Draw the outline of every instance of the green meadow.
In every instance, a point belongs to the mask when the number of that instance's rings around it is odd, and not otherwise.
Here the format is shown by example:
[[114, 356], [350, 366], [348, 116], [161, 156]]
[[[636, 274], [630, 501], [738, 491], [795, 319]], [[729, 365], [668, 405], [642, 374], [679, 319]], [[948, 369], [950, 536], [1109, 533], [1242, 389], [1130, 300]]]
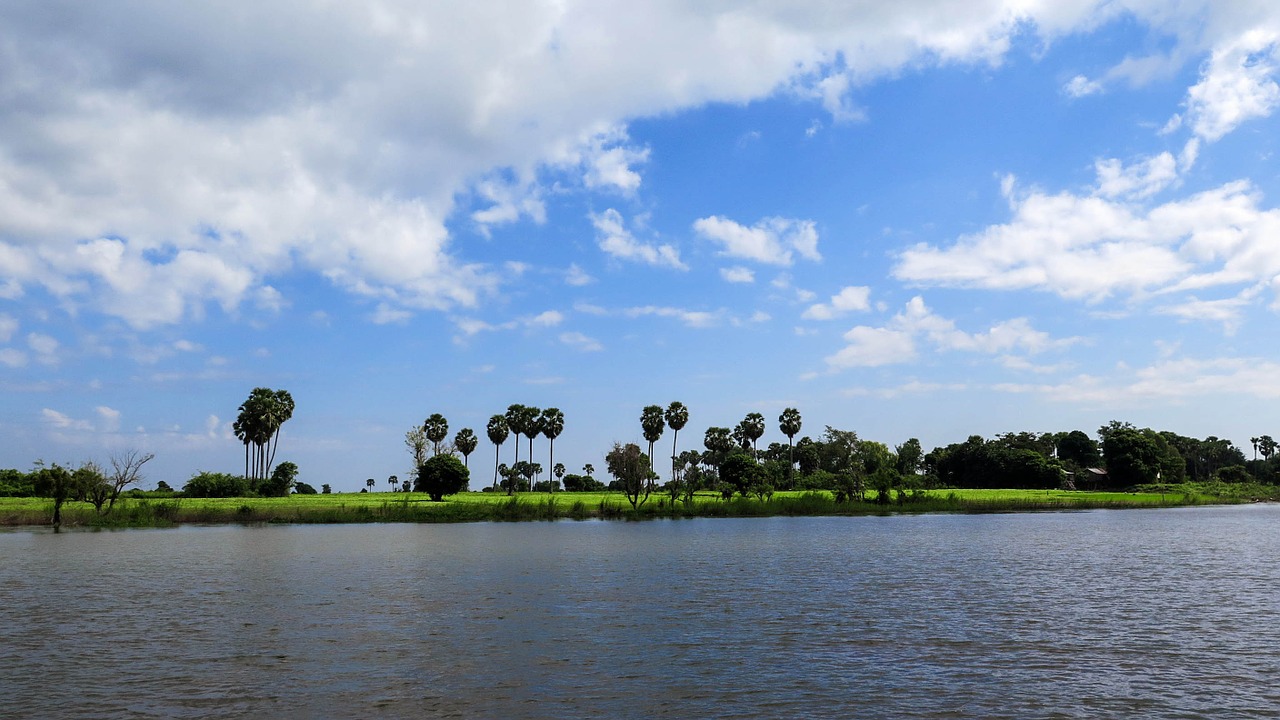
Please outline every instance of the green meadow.
[[[977, 489], [933, 490], [896, 494], [886, 502], [875, 502], [873, 493], [861, 501], [838, 502], [829, 491], [777, 492], [765, 498], [739, 496], [727, 501], [712, 493], [698, 494], [687, 502], [656, 494], [635, 509], [620, 492], [521, 493], [512, 497], [501, 493], [469, 492], [449, 496], [442, 502], [432, 502], [425, 493], [368, 493], [293, 495], [283, 497], [189, 498], [158, 493], [140, 493], [123, 497], [112, 513], [100, 517], [90, 503], [68, 502], [62, 507], [63, 527], [163, 527], [187, 524], [263, 523], [466, 522], [580, 519], [615, 519], [630, 520], [699, 517], [825, 516], [936, 512], [957, 513], [985, 513], [1169, 507], [1274, 500], [1275, 487], [1199, 487], [1187, 485], [1139, 492], [1095, 492], [1052, 490], [989, 490]], [[0, 498], [0, 526], [37, 526], [50, 524], [54, 505], [48, 498]]]

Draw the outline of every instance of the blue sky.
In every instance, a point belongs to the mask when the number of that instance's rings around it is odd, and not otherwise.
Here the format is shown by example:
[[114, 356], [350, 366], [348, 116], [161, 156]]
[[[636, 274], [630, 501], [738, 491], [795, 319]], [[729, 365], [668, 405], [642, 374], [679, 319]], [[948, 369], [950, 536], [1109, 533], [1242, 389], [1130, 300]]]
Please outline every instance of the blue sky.
[[483, 439], [486, 419], [515, 402], [565, 411], [556, 457], [574, 470], [601, 459], [613, 441], [640, 441], [640, 408], [681, 399], [691, 410], [681, 446], [698, 446], [708, 425], [732, 426], [753, 410], [771, 419], [766, 441], [783, 439], [774, 419], [788, 405], [801, 409], [806, 435], [831, 425], [892, 446], [917, 436], [927, 448], [1005, 431], [1095, 430], [1113, 418], [1199, 437], [1273, 435], [1280, 384], [1276, 314], [1280, 307], [1280, 178], [1276, 161], [1280, 10], [1250, 2], [903, 2], [889, 4], [723, 3], [692, 10], [683, 3], [376, 3], [7, 3], [0, 16], [0, 467], [28, 468], [37, 459], [75, 463], [134, 447], [157, 453], [149, 478], [179, 484], [197, 470], [239, 470], [243, 452], [229, 428], [253, 386], [290, 389], [298, 409], [283, 431], [279, 459], [298, 463], [303, 481], [347, 491], [409, 470], [403, 433], [435, 411], [483, 437], [471, 463], [477, 487], [492, 476], [493, 446]]

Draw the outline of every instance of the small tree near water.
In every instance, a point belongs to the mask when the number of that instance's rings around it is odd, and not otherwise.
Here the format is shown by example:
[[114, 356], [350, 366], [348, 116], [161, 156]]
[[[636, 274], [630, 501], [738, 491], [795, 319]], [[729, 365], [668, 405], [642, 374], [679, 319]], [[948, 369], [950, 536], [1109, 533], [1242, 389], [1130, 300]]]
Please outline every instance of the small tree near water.
[[466, 491], [469, 481], [469, 470], [458, 458], [450, 454], [435, 455], [419, 466], [416, 476], [414, 491], [428, 493], [432, 501], [441, 502], [444, 496]]

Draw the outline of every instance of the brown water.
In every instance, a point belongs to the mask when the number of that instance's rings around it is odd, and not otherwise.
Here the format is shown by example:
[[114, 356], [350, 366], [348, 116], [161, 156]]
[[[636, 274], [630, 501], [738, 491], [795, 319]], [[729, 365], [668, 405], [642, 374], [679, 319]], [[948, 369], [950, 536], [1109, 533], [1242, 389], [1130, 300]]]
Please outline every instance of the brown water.
[[197, 527], [158, 531], [0, 533], [0, 716], [110, 718], [180, 717], [771, 718], [923, 717], [927, 718], [1280, 717], [1280, 506], [1008, 515], [432, 525]]

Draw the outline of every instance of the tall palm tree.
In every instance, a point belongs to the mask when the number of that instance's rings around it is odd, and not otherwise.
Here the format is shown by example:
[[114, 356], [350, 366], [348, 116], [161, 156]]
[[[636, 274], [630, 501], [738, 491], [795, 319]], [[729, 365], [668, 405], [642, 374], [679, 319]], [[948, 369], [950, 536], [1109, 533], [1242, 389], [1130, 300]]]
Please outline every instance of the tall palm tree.
[[779, 428], [782, 433], [788, 437], [788, 449], [789, 471], [793, 464], [793, 439], [795, 435], [799, 433], [802, 427], [802, 421], [801, 416], [798, 410], [794, 408], [786, 408], [779, 417]]
[[[273, 464], [282, 424], [291, 418], [295, 405], [290, 393], [284, 390], [275, 391], [265, 387], [253, 388], [249, 397], [239, 408], [239, 414], [233, 425], [233, 430], [246, 446], [246, 476], [258, 480], [266, 480]], [[250, 468], [248, 447], [251, 442], [257, 448]]]
[[469, 428], [462, 428], [455, 436], [454, 441], [454, 445], [459, 452], [463, 454], [464, 458], [464, 467], [469, 467], [468, 462], [469, 454], [475, 450], [478, 444], [478, 439], [473, 431]]
[[523, 408], [521, 421], [522, 425], [521, 430], [522, 434], [528, 439], [529, 443], [528, 462], [533, 463], [533, 441], [542, 431], [542, 417], [541, 410], [533, 406], [528, 406]]
[[554, 441], [564, 430], [564, 413], [556, 407], [544, 409], [541, 416], [541, 432], [549, 441], [550, 448], [548, 465], [553, 468], [557, 467], [554, 461]]
[[651, 476], [648, 481], [650, 488], [652, 487], [653, 457], [653, 451], [654, 445], [661, 436], [665, 428], [665, 419], [662, 407], [654, 404], [643, 408], [640, 420], [644, 437], [649, 445], [650, 472]]
[[[515, 437], [515, 455], [512, 467], [519, 462], [519, 455], [520, 437], [523, 431], [526, 414], [526, 407], [521, 404], [512, 404], [508, 408], [505, 414], [506, 423], [510, 433]], [[509, 486], [507, 494], [511, 494], [511, 489]]]
[[1253, 437], [1250, 439], [1253, 446], [1254, 452], [1254, 459], [1256, 462], [1259, 448], [1259, 437]]
[[689, 419], [687, 407], [681, 401], [672, 401], [665, 412], [666, 425], [673, 430], [672, 471], [672, 481], [677, 480], [677, 450], [678, 432], [685, 427]]
[[758, 440], [764, 433], [766, 425], [763, 415], [759, 413], [749, 413], [744, 419], [743, 424], [744, 436], [751, 442], [753, 454], [758, 457], [758, 452], [756, 448], [756, 444]]
[[500, 447], [505, 441], [509, 433], [509, 430], [505, 416], [500, 414], [494, 414], [489, 420], [486, 428], [488, 437], [495, 446], [495, 460], [494, 481], [493, 486], [495, 490], [499, 487], [498, 482], [498, 477], [499, 455]]
[[392, 492], [394, 492], [399, 484], [398, 476], [394, 475], [390, 475], [388, 479], [388, 483], [392, 486]]
[[423, 429], [426, 436], [433, 444], [433, 455], [439, 455], [439, 444], [447, 437], [448, 427], [448, 423], [445, 417], [439, 413], [434, 413], [423, 423]]
[[377, 482], [372, 478], [368, 478], [365, 482], [369, 492], [372, 492]]

